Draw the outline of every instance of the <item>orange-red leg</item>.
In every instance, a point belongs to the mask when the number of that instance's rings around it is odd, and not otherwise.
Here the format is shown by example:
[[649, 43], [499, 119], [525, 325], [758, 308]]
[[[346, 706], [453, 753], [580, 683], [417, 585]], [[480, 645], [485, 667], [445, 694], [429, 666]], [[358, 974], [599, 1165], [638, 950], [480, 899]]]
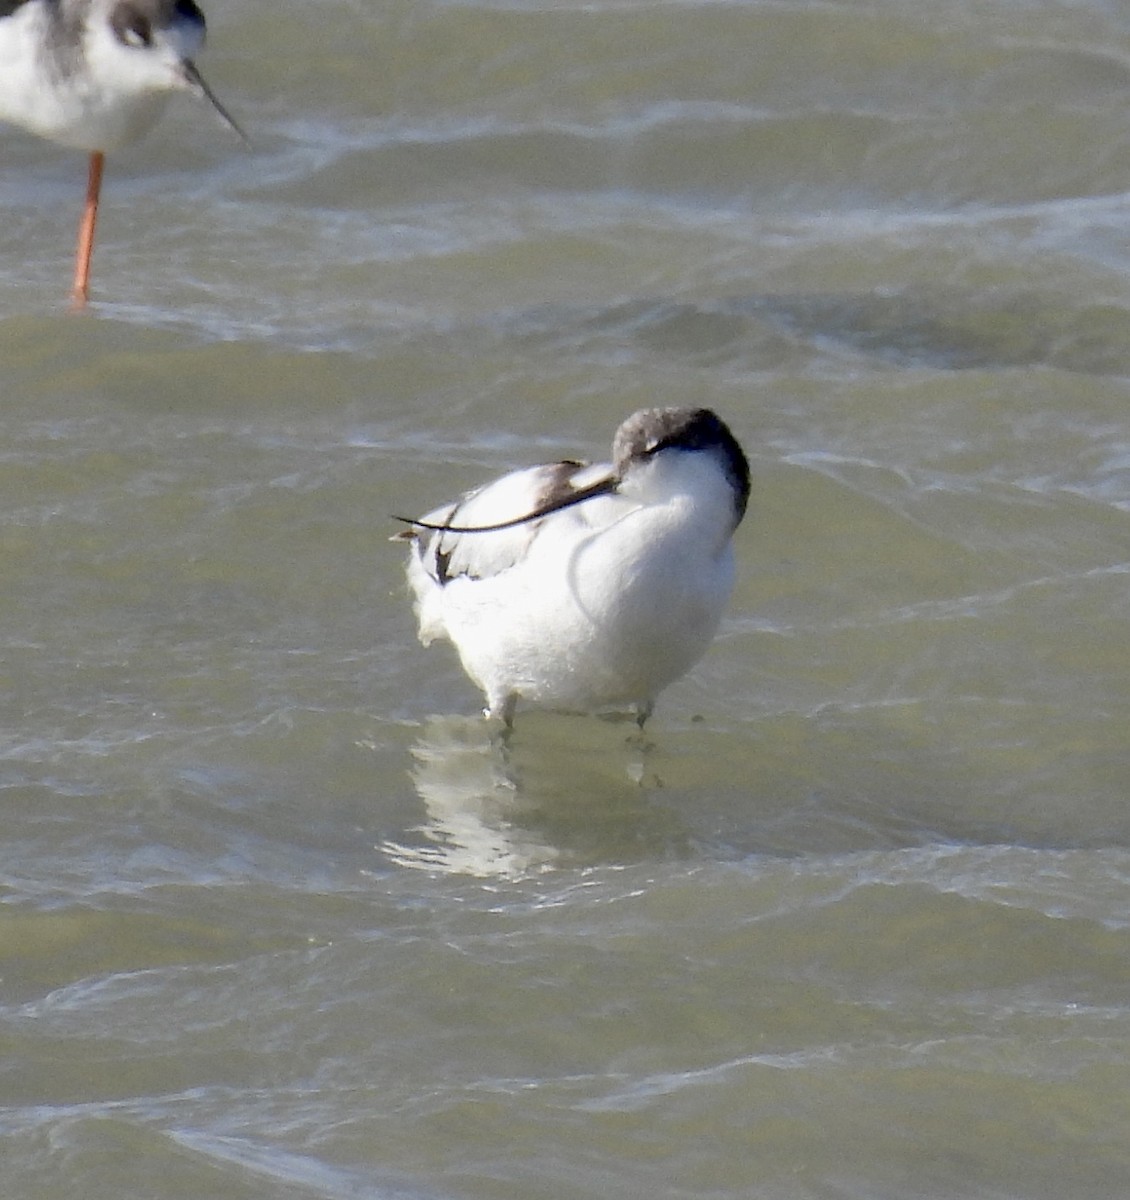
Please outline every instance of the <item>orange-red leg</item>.
[[80, 222], [76, 257], [74, 281], [71, 296], [73, 307], [77, 309], [84, 307], [89, 297], [89, 286], [94, 239], [104, 162], [104, 153], [97, 151], [90, 154], [87, 192], [83, 214]]

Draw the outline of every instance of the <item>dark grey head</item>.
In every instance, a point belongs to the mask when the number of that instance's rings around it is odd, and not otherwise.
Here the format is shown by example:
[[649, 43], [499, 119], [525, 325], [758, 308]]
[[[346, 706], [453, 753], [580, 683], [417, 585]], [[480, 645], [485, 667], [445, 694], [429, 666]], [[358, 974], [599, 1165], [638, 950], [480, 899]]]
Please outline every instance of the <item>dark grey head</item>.
[[[667, 449], [713, 452], [725, 471], [734, 491], [735, 526], [743, 519], [750, 492], [750, 474], [748, 462], [740, 446], [725, 423], [710, 410], [689, 408], [642, 409], [624, 421], [618, 429], [613, 441], [613, 470], [579, 489], [572, 480], [586, 465], [572, 459], [553, 465], [546, 492], [531, 511], [490, 525], [468, 526], [453, 522], [461, 505], [454, 506], [443, 524], [393, 515], [393, 519], [410, 526], [414, 529], [462, 534], [497, 532], [531, 522], [596, 497], [616, 493], [629, 467]], [[397, 536], [412, 537], [412, 532]]]
[[[197, 40], [202, 41], [205, 33], [205, 18], [198, 6], [191, 0], [117, 0], [109, 6], [108, 21], [115, 38], [126, 47], [142, 49], [153, 45], [154, 35], [177, 25], [195, 27]], [[64, 4], [62, 0], [46, 0], [45, 10], [54, 40], [79, 45], [84, 24], [91, 18], [89, 2]], [[27, 0], [0, 0], [0, 17], [6, 17], [15, 12]]]
[[750, 493], [750, 469], [744, 452], [726, 424], [711, 409], [672, 407], [640, 410], [625, 420], [618, 429], [613, 442], [613, 459], [617, 472], [622, 476], [633, 461], [641, 461], [667, 449], [714, 452], [722, 464], [734, 489], [735, 499], [736, 524], [744, 517]]
[[147, 47], [152, 45], [155, 32], [159, 32], [175, 25], [195, 26], [201, 39], [205, 32], [205, 18], [198, 6], [191, 0], [120, 0], [111, 9], [110, 24], [117, 39], [125, 45], [133, 47]]

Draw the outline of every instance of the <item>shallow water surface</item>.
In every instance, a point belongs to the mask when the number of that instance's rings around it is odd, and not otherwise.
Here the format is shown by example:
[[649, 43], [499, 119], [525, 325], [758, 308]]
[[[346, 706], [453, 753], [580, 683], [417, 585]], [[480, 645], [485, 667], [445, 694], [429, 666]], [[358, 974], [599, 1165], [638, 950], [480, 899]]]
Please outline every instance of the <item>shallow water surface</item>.
[[[90, 313], [64, 313], [82, 156], [1, 130], [0, 792], [0, 1194], [17, 1197], [601, 1198], [756, 1196], [770, 1200], [1123, 1197], [1130, 1174], [1130, 131], [1130, 13], [1102, 2], [536, 3], [212, 0], [205, 74], [253, 140], [245, 150], [202, 108], [178, 101], [150, 141], [110, 159]], [[446, 648], [418, 646], [390, 513], [423, 511], [508, 467], [565, 455], [604, 456], [614, 427], [636, 406], [684, 403], [715, 406], [748, 449], [756, 478], [732, 606], [712, 652], [662, 699], [642, 738], [631, 723], [528, 713], [504, 747], [476, 717], [480, 699]]]

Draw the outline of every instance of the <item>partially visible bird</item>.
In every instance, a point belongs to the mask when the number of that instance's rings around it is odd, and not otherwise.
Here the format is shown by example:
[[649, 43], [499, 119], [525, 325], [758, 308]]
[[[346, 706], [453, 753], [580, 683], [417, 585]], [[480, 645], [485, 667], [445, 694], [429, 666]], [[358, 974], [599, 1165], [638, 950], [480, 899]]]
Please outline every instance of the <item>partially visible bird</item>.
[[659, 693], [698, 662], [712, 640], [733, 586], [734, 568], [732, 537], [746, 510], [750, 488], [749, 463], [729, 427], [710, 409], [682, 407], [638, 410], [618, 427], [612, 447], [612, 463], [588, 465], [571, 459], [515, 471], [416, 520], [397, 517], [411, 527], [395, 536], [412, 542], [408, 570], [423, 644], [445, 637], [455, 645], [467, 673], [486, 695], [486, 714], [511, 724], [518, 704], [574, 711], [634, 708], [641, 728]]
[[193, 0], [0, 0], [0, 121], [11, 122], [51, 141], [90, 152], [86, 203], [79, 230], [72, 298], [75, 307], [83, 307], [89, 296], [90, 267], [105, 155], [143, 136], [157, 122], [173, 92], [186, 91], [206, 100], [241, 138], [245, 136], [203, 80], [192, 59], [204, 43], [205, 19]]

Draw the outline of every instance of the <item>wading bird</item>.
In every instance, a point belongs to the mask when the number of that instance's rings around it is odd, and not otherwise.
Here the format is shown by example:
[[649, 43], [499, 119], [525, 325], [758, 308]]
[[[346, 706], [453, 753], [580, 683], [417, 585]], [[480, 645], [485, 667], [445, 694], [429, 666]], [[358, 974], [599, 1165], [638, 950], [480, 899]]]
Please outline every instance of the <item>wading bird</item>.
[[75, 307], [84, 307], [89, 295], [90, 266], [105, 155], [143, 136], [157, 122], [173, 92], [186, 91], [206, 100], [243, 140], [247, 139], [204, 81], [192, 60], [205, 41], [205, 19], [193, 0], [0, 0], [0, 118], [52, 141], [89, 152], [89, 172], [85, 206], [80, 223], [72, 297]]
[[446, 638], [455, 645], [467, 673], [485, 693], [487, 714], [511, 724], [518, 703], [543, 708], [586, 711], [634, 707], [641, 728], [660, 691], [693, 667], [712, 641], [735, 578], [732, 536], [746, 509], [751, 484], [746, 456], [726, 424], [708, 408], [661, 408], [637, 411], [616, 430], [611, 463], [589, 465], [569, 460], [514, 471], [416, 520], [398, 517], [410, 527], [395, 536], [412, 543], [408, 569], [423, 644]]

